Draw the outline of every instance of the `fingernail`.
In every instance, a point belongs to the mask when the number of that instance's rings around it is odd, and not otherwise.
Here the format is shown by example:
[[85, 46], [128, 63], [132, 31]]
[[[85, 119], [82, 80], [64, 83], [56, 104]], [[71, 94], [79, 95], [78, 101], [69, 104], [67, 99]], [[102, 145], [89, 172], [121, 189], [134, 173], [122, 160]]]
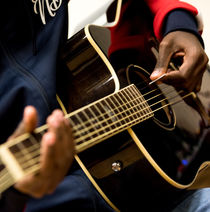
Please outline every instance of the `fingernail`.
[[154, 70], [151, 75], [151, 77], [154, 77], [155, 78], [160, 75], [160, 70]]

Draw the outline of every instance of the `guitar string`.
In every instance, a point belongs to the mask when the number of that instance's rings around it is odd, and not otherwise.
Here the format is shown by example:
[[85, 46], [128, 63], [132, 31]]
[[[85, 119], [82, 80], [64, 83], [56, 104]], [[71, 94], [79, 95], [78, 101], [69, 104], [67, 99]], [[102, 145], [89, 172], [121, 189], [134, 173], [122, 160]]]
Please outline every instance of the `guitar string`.
[[[147, 100], [148, 101], [149, 101], [154, 98], [156, 97], [153, 97]], [[166, 98], [162, 100], [163, 101], [167, 100], [166, 99]], [[157, 97], [159, 95], [158, 93]], [[177, 96], [173, 97], [176, 98], [176, 97]], [[156, 104], [152, 105], [153, 106]], [[120, 114], [115, 114], [118, 115]], [[33, 147], [28, 147], [31, 148]], [[122, 106], [121, 105], [121, 107], [122, 107]], [[118, 107], [118, 109], [119, 109], [119, 108]], [[37, 147], [37, 149], [38, 149], [38, 148]]]
[[[2, 189], [4, 189], [2, 191], [6, 189], [11, 186], [14, 182], [15, 181], [11, 179], [10, 181], [9, 177], [6, 183], [3, 183], [2, 188], [0, 187]], [[169, 103], [163, 106], [162, 108], [163, 108], [169, 105], [174, 104], [180, 101], [182, 100], [180, 100], [178, 101], [176, 101], [172, 103]], [[32, 169], [31, 172], [33, 172], [33, 169], [35, 171], [39, 169], [40, 167], [39, 163], [38, 165], [37, 163], [37, 167]], [[192, 94], [190, 93], [188, 94], [181, 98], [183, 99]], [[157, 109], [156, 110], [156, 111], [161, 109], [159, 108]], [[28, 172], [30, 171], [28, 170], [27, 170]], [[40, 152], [39, 153], [40, 155]]]
[[[88, 132], [87, 130], [87, 134], [76, 139], [77, 140], [77, 144], [78, 143], [90, 136], [91, 133], [91, 135], [95, 133], [94, 132], [90, 133], [88, 133]], [[152, 115], [154, 111], [149, 112], [148, 114], [148, 112], [142, 116], [140, 118], [144, 120], [146, 120], [148, 115]], [[120, 126], [119, 129], [122, 127], [130, 124], [132, 122], [128, 122], [125, 124]], [[109, 131], [108, 133], [112, 133], [114, 131], [119, 130], [117, 129], [112, 130], [111, 132]], [[160, 100], [159, 102], [152, 105], [150, 106], [155, 106], [157, 104], [161, 102]], [[125, 120], [128, 116], [129, 117], [135, 115], [133, 114], [126, 116]], [[161, 107], [156, 110], [155, 109], [155, 113], [156, 111], [161, 109], [164, 107]], [[115, 124], [114, 122], [110, 125], [114, 125]], [[139, 111], [135, 113], [139, 113], [142, 111]], [[174, 98], [178, 97], [176, 96], [174, 97], [172, 98]], [[162, 102], [164, 101], [163, 99]], [[135, 107], [137, 107], [136, 105]], [[122, 111], [121, 113], [123, 113]], [[103, 136], [102, 134], [101, 136]], [[74, 133], [74, 130], [73, 131]], [[84, 135], [84, 132], [83, 133]]]
[[[176, 103], [180, 101], [182, 100], [180, 100], [178, 101], [174, 101], [176, 102], [169, 103], [161, 107], [156, 109], [155, 111], [157, 111], [163, 108]], [[189, 96], [190, 95], [191, 95], [191, 93], [186, 95], [183, 97], [182, 96], [183, 99]], [[40, 151], [38, 151], [38, 157], [40, 155]], [[33, 160], [35, 159], [30, 159]], [[38, 161], [38, 158], [37, 159]], [[36, 160], [36, 162], [37, 162], [37, 161]]]
[[[145, 110], [151, 107], [149, 106], [151, 105], [144, 106], [146, 105], [142, 105], [146, 102], [153, 100], [153, 99], [158, 97], [163, 94], [157, 94], [157, 95], [152, 97], [148, 99], [147, 100], [147, 101], [142, 102], [138, 105], [135, 105], [134, 108], [138, 107], [139, 106], [143, 106], [143, 111], [142, 109], [137, 112], [142, 112], [146, 111], [147, 113], [143, 114], [146, 115], [149, 113]], [[123, 109], [123, 106], [127, 104], [131, 104], [130, 103], [135, 101], [141, 98], [142, 97], [136, 97], [138, 98], [133, 98], [132, 100], [127, 103], [122, 104], [118, 107], [115, 107], [114, 110], [116, 109], [120, 110], [118, 109]], [[74, 126], [73, 131], [73, 132], [77, 132], [74, 134], [75, 136], [79, 133], [83, 131], [81, 130], [80, 129], [78, 133], [78, 131], [77, 127], [78, 128], [80, 128], [80, 127], [78, 124], [76, 129]], [[133, 108], [128, 108], [120, 112], [115, 114], [117, 116], [122, 114], [128, 111], [131, 111], [129, 110]], [[103, 120], [99, 123], [103, 123], [107, 121], [107, 120], [111, 120], [113, 118], [111, 117], [110, 117], [105, 120]], [[160, 101], [170, 100], [170, 98], [166, 98], [161, 100]], [[94, 120], [94, 116], [91, 120], [84, 122], [86, 123], [84, 124], [89, 123], [89, 121]], [[84, 130], [88, 130], [92, 128], [90, 127], [86, 127], [88, 128], [82, 129]], [[134, 113], [130, 115], [129, 116], [135, 115]], [[175, 98], [179, 95], [175, 96], [173, 97]], [[159, 103], [158, 101], [157, 105]], [[169, 92], [168, 94], [170, 94]]]
[[[0, 182], [1, 182], [3, 181], [1, 180], [6, 178], [6, 182], [5, 179], [3, 184], [2, 186], [2, 182], [0, 185], [0, 192], [2, 187], [3, 187], [3, 191], [4, 190], [11, 186], [14, 182], [14, 180], [7, 171], [2, 172], [2, 169], [0, 172]], [[34, 164], [30, 164], [33, 165], [39, 163], [40, 157], [39, 159], [40, 153], [40, 148], [37, 144], [33, 146], [33, 147], [36, 146], [33, 151], [34, 155], [32, 156], [36, 157], [36, 161], [33, 157]], [[176, 102], [172, 103], [170, 103], [167, 105], [162, 106], [164, 107], [158, 108], [154, 111], [152, 112], [155, 112], [163, 108], [168, 106], [169, 105], [175, 104]], [[145, 94], [142, 96], [145, 96], [157, 90], [159, 90], [160, 89], [156, 88]], [[139, 89], [141, 90], [145, 89], [150, 86], [146, 85], [148, 86], [144, 86], [146, 87]], [[163, 87], [162, 86], [162, 90], [164, 90], [168, 88], [167, 86]], [[138, 83], [140, 84], [136, 84], [139, 85], [144, 83]], [[181, 98], [183, 99], [185, 98], [185, 96], [183, 97]], [[162, 93], [158, 94], [161, 95], [162, 95]], [[163, 100], [164, 102], [167, 98], [164, 100]], [[33, 149], [31, 146], [30, 148]], [[31, 155], [31, 153], [28, 154]], [[24, 165], [24, 160], [23, 163]], [[189, 95], [185, 95], [187, 96]], [[148, 99], [147, 101], [149, 101]], [[177, 102], [179, 102], [178, 100]], [[37, 146], [37, 150], [36, 148]]]
[[[19, 159], [19, 158], [23, 157], [22, 156], [22, 153], [18, 153], [20, 154], [16, 153], [16, 158], [18, 159], [20, 160], [19, 162], [21, 163], [22, 161], [21, 160], [23, 160], [25, 159]], [[31, 148], [33, 147], [29, 147], [28, 152], [29, 150], [29, 153], [33, 156], [31, 152], [32, 151]], [[99, 122], [98, 125], [97, 124], [93, 127], [98, 126], [100, 124], [101, 126], [102, 122]], [[145, 118], [143, 117], [149, 113], [145, 114], [144, 116], [141, 116], [141, 118]], [[81, 132], [81, 129], [80, 131], [81, 133], [85, 133], [85, 131]], [[139, 109], [137, 113], [141, 112]], [[115, 115], [121, 115], [119, 113]], [[134, 115], [135, 114], [131, 114], [130, 116]], [[130, 108], [129, 108], [126, 110], [130, 110]], [[88, 135], [90, 138], [90, 133]], [[80, 139], [84, 139], [84, 137], [83, 137]], [[87, 129], [85, 130], [90, 130], [88, 129]], [[145, 111], [145, 106], [144, 109]], [[94, 134], [93, 132], [92, 134]], [[118, 108], [119, 110], [119, 107]], [[127, 125], [127, 122], [126, 123]], [[38, 150], [38, 147], [37, 148]]]
[[7, 170], [3, 163], [1, 161], [0, 165], [3, 166], [4, 166], [2, 170], [1, 168], [0, 175], [0, 194], [5, 190], [9, 188], [14, 182], [14, 180], [10, 174]]
[[[160, 89], [155, 89], [143, 95], [142, 96], [144, 97], [149, 94], [151, 94], [151, 93], [156, 91]], [[161, 93], [157, 94], [157, 95], [152, 97], [149, 99], [146, 100], [149, 101], [163, 94]], [[170, 89], [170, 91], [168, 88], [169, 93], [168, 91], [167, 95], [174, 91], [174, 89]], [[125, 105], [121, 105], [121, 106], [117, 108], [116, 106], [114, 109], [118, 109], [123, 107]], [[166, 86], [161, 89], [164, 90], [169, 86]], [[83, 124], [85, 124], [90, 123], [86, 121], [85, 123], [83, 121]], [[87, 127], [86, 130], [92, 129], [89, 127], [89, 129]], [[123, 110], [125, 112], [129, 110]], [[133, 99], [134, 102], [136, 99]], [[94, 120], [94, 117], [91, 119]], [[102, 121], [105, 122], [106, 122], [106, 120]], [[75, 129], [76, 132], [78, 129]], [[146, 109], [144, 106], [144, 110]], [[79, 128], [80, 128], [79, 124], [78, 127]], [[115, 114], [118, 115], [120, 114]], [[166, 100], [165, 98], [164, 100]], [[143, 101], [142, 103], [144, 103]], [[102, 115], [104, 115], [103, 113]], [[100, 116], [99, 118], [101, 118]]]

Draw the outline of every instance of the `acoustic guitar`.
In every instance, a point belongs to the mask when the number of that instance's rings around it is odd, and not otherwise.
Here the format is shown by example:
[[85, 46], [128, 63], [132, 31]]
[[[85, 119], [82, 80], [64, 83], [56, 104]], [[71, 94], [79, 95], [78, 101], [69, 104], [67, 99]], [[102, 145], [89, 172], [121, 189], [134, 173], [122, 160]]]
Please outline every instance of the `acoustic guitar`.
[[[128, 64], [125, 68], [115, 71], [107, 56], [107, 51], [109, 44], [109, 30], [105, 27], [89, 25], [70, 38], [62, 52], [62, 63], [59, 70], [63, 73], [58, 76], [58, 100], [72, 127], [76, 148], [76, 154], [75, 159], [98, 191], [111, 207], [117, 211], [126, 209], [127, 202], [131, 204], [142, 196], [151, 197], [150, 193], [160, 195], [164, 192], [176, 192], [182, 190], [196, 189], [210, 186], [210, 153], [210, 120], [209, 116], [210, 102], [210, 70], [206, 69], [200, 93], [195, 94], [194, 92], [178, 91], [171, 86], [150, 81], [149, 77], [154, 67], [155, 61], [155, 48], [152, 42], [147, 42], [151, 57], [147, 57], [144, 64]], [[25, 134], [0, 146], [0, 192], [4, 191], [27, 174], [38, 172], [39, 168], [40, 146], [40, 140], [47, 129], [46, 125], [36, 129], [33, 134]], [[172, 62], [171, 67], [177, 68]]]

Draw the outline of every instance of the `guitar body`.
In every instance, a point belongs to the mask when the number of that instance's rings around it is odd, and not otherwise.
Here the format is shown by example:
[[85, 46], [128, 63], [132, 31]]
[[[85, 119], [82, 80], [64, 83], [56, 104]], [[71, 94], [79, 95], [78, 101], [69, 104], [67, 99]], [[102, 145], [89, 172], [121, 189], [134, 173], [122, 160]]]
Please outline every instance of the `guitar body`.
[[[167, 208], [167, 203], [184, 194], [186, 189], [191, 189], [205, 187], [210, 185], [207, 179], [209, 167], [208, 163], [210, 146], [210, 136], [208, 112], [210, 108], [209, 88], [210, 72], [206, 70], [201, 91], [198, 95], [201, 101], [199, 101], [195, 95], [189, 96], [186, 101], [182, 100], [182, 96], [174, 91], [181, 100], [176, 100], [176, 104], [173, 104], [174, 99], [171, 100], [170, 94], [172, 87], [165, 85], [159, 87], [153, 84], [149, 87], [149, 74], [153, 69], [155, 62], [154, 55], [151, 61], [140, 66], [132, 66], [115, 72], [106, 56], [107, 48], [109, 45], [109, 32], [106, 28], [93, 26], [89, 25], [84, 29], [79, 32], [69, 40], [63, 52], [62, 59], [64, 62], [64, 67], [62, 70], [62, 78], [58, 78], [62, 86], [58, 86], [58, 93], [68, 114], [107, 96], [130, 84], [135, 84], [144, 96], [151, 92], [155, 91], [155, 99], [150, 103], [151, 95], [145, 98], [151, 106], [155, 104], [154, 111], [157, 110], [152, 118], [125, 130], [103, 141], [92, 147], [78, 153], [76, 159], [96, 188], [105, 199], [115, 210], [130, 211], [134, 211], [136, 207], [149, 209], [151, 203], [151, 199], [157, 210], [159, 204]], [[148, 45], [148, 51], [151, 51], [151, 45]], [[109, 110], [109, 105], [104, 106]]]

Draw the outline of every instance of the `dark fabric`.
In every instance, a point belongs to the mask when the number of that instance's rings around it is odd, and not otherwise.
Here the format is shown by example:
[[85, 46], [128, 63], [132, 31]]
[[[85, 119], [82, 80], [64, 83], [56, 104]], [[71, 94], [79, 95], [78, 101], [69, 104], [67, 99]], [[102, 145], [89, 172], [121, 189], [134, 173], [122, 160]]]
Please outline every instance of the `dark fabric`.
[[4, 192], [1, 197], [0, 204], [0, 212], [23, 212], [23, 210], [25, 207], [26, 202], [31, 198], [29, 196], [19, 192], [12, 187], [11, 188]]
[[178, 30], [190, 32], [194, 34], [200, 41], [203, 47], [204, 47], [204, 43], [202, 38], [198, 30], [197, 22], [194, 16], [189, 12], [181, 9], [176, 9], [178, 10], [173, 10], [173, 11], [169, 13], [166, 19], [163, 29], [163, 36], [173, 31], [177, 31]]
[[[12, 133], [22, 118], [23, 109], [27, 105], [32, 105], [36, 107], [39, 117], [39, 125], [45, 124], [46, 118], [52, 110], [58, 107], [56, 99], [56, 68], [58, 55], [60, 47], [67, 40], [67, 1], [64, 0], [55, 17], [51, 17], [46, 11], [46, 25], [42, 24], [39, 14], [35, 14], [33, 10], [33, 5], [32, 1], [24, 0], [9, 0], [1, 2], [0, 13], [0, 101], [0, 126], [1, 130], [0, 137], [0, 142], [3, 143]], [[0, 201], [0, 212], [18, 212], [22, 210], [28, 197], [12, 188], [2, 194]]]

